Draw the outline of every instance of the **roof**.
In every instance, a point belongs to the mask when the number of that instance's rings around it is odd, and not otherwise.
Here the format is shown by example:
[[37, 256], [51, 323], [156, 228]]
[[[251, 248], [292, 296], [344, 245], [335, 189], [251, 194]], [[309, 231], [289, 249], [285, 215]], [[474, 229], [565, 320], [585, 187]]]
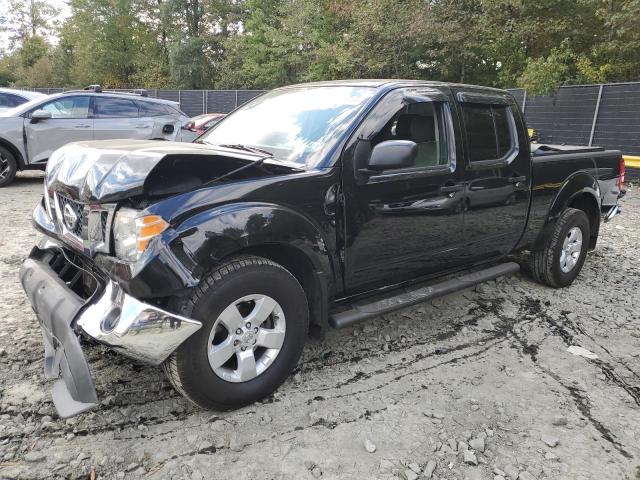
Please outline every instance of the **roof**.
[[65, 97], [71, 95], [82, 95], [102, 97], [127, 98], [139, 101], [157, 103], [166, 104], [174, 106], [178, 106], [179, 102], [154, 97], [144, 96], [130, 92], [104, 91], [98, 92], [91, 90], [67, 90], [67, 91], [50, 95], [51, 98]]
[[343, 86], [362, 87], [385, 88], [393, 88], [409, 86], [441, 86], [479, 89], [497, 92], [506, 93], [507, 91], [493, 87], [474, 85], [462, 84], [450, 82], [410, 79], [349, 79], [345, 80], [338, 80], [315, 82], [296, 84], [281, 88], [286, 88], [305, 87], [309, 86], [314, 87], [328, 87]]

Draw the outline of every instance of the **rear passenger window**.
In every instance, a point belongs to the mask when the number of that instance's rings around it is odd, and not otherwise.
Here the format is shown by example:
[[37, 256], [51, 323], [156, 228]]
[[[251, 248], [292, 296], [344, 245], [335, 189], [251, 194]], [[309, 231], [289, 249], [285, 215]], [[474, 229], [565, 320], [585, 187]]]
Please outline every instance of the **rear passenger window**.
[[138, 106], [132, 100], [107, 97], [95, 97], [95, 101], [93, 111], [94, 118], [138, 118]]
[[515, 146], [511, 123], [511, 113], [508, 106], [502, 105], [491, 105], [471, 103], [462, 103], [462, 108], [468, 143], [470, 161], [498, 160], [508, 155]]
[[165, 105], [153, 102], [140, 101], [139, 104], [141, 117], [152, 117], [170, 115], [172, 114], [169, 107]]

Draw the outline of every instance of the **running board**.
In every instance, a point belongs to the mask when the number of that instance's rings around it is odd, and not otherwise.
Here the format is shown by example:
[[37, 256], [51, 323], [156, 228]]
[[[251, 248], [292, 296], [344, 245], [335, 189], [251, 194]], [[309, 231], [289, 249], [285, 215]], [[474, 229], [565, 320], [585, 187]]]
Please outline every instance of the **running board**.
[[520, 266], [514, 262], [507, 262], [482, 270], [464, 275], [439, 283], [413, 290], [405, 289], [397, 295], [380, 300], [365, 304], [353, 305], [351, 309], [330, 315], [329, 322], [331, 326], [338, 329], [346, 327], [361, 321], [380, 316], [395, 310], [411, 306], [429, 300], [471, 287], [483, 282], [502, 276], [519, 272]]

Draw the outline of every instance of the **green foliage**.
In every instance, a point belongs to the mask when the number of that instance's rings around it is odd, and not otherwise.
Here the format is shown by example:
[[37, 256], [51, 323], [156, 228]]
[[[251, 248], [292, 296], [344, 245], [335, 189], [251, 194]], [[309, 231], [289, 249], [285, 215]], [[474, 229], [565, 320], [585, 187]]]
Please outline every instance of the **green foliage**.
[[518, 82], [521, 87], [526, 88], [531, 95], [543, 95], [560, 87], [566, 78], [569, 71], [568, 61], [570, 60], [570, 55], [565, 51], [554, 49], [549, 56], [537, 58], [528, 59], [525, 69]]
[[19, 53], [20, 62], [23, 68], [27, 69], [33, 66], [43, 57], [47, 54], [48, 46], [46, 41], [42, 37], [35, 35], [25, 39]]
[[[112, 87], [181, 88], [269, 88], [297, 82], [345, 78], [413, 78], [485, 84], [500, 87], [522, 86], [534, 94], [545, 94], [565, 84], [637, 80], [640, 73], [640, 29], [636, 28], [640, 12], [640, 0], [538, 0], [534, 2], [519, 0], [85, 0], [69, 0], [72, 15], [61, 25], [56, 25], [56, 12], [46, 0], [7, 0], [12, 8], [0, 14], [0, 28], [11, 40], [10, 51], [0, 56], [0, 82], [33, 86], [49, 82], [54, 86], [80, 86], [97, 82]], [[47, 44], [55, 30], [57, 41], [53, 46]]]

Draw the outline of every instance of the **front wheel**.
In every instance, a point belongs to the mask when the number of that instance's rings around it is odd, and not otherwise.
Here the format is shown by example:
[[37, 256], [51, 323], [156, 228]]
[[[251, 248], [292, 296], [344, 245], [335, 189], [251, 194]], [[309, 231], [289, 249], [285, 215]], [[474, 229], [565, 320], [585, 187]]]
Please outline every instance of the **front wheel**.
[[0, 146], [0, 188], [8, 185], [13, 182], [17, 172], [17, 163], [15, 158], [13, 154], [6, 149]]
[[557, 288], [570, 285], [580, 272], [586, 257], [590, 236], [590, 226], [588, 218], [582, 210], [567, 208], [545, 234], [539, 246], [531, 253], [530, 262], [530, 267], [532, 275], [537, 282]]
[[191, 296], [184, 301], [179, 313], [202, 321], [203, 327], [180, 346], [164, 364], [165, 372], [176, 390], [198, 405], [208, 409], [220, 409], [237, 408], [268, 396], [282, 384], [299, 360], [308, 331], [309, 313], [305, 293], [296, 278], [280, 265], [265, 258], [250, 256], [232, 259], [204, 278]]

